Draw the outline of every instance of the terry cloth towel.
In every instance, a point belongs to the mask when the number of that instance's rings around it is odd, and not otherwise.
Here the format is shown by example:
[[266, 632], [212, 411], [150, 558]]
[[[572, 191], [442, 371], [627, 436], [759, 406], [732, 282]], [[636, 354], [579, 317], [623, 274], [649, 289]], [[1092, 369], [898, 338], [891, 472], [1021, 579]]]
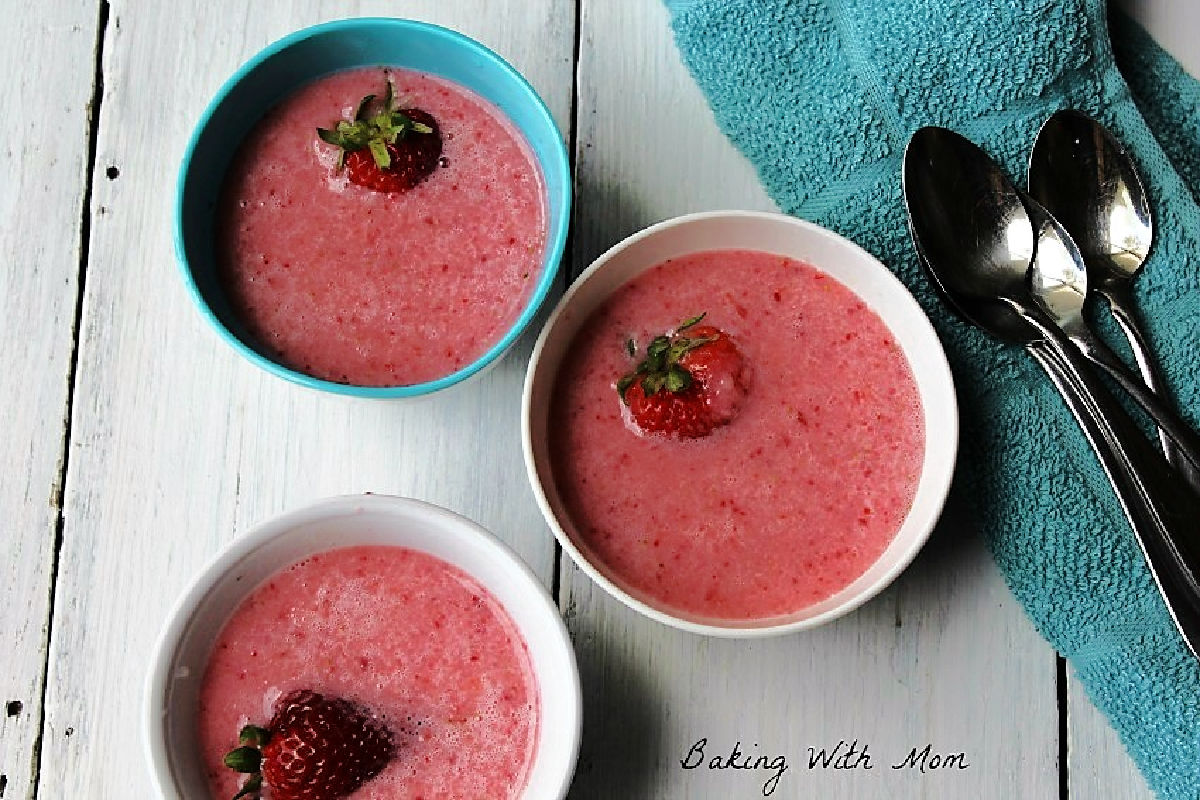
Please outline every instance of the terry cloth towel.
[[767, 190], [784, 211], [820, 223], [860, 243], [896, 272], [923, 304], [945, 345], [956, 377], [962, 412], [962, 443], [955, 492], [975, 508], [992, 551], [1012, 591], [1042, 633], [1070, 662], [1095, 703], [1108, 716], [1155, 792], [1169, 800], [1200, 798], [1200, 668], [1174, 629], [1116, 500], [1085, 440], [1047, 380], [1023, 351], [997, 342], [952, 317], [920, 272], [906, 226], [900, 176], [903, 149], [914, 130], [926, 124], [946, 125], [974, 140], [1002, 162], [1018, 186], [1025, 180], [1025, 160], [1041, 124], [1055, 109], [1079, 108], [1107, 124], [1137, 157], [1152, 199], [1156, 230], [1154, 251], [1135, 285], [1139, 307], [1177, 402], [1194, 424], [1200, 407], [1200, 210], [1200, 87], [1128, 20], [1113, 19], [1115, 36], [1110, 41], [1104, 0], [666, 0], [682, 57], [709, 100], [719, 125], [756, 167]]

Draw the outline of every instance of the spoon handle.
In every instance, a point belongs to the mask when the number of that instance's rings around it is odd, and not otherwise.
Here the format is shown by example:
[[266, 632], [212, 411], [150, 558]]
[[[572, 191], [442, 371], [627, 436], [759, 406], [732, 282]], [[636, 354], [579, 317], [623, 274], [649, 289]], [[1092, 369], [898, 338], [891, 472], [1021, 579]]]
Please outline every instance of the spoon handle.
[[1134, 310], [1135, 304], [1127, 283], [1110, 282], [1098, 289], [1107, 300], [1114, 317], [1129, 343], [1142, 378], [1149, 389], [1159, 395], [1165, 396], [1166, 386], [1155, 357]]
[[[1101, 291], [1108, 301], [1113, 315], [1129, 344], [1139, 371], [1145, 385], [1160, 398], [1167, 398], [1169, 394], [1160, 368], [1138, 319], [1133, 298], [1127, 283], [1115, 283], [1102, 287]], [[1159, 436], [1163, 450], [1168, 460], [1194, 489], [1200, 492], [1200, 469], [1185, 458], [1168, 434], [1160, 427]]]
[[1072, 342], [1087, 359], [1106, 371], [1127, 394], [1145, 410], [1162, 432], [1166, 434], [1174, 444], [1179, 455], [1196, 468], [1200, 468], [1200, 437], [1161, 396], [1154, 393], [1137, 375], [1133, 374], [1121, 359], [1105, 344], [1089, 332], [1072, 330], [1069, 335]]
[[1152, 448], [1134, 422], [1065, 338], [1049, 332], [1046, 340], [1032, 343], [1026, 348], [1050, 376], [1084, 432], [1103, 467], [1137, 539], [1167, 607], [1189, 650], [1200, 659], [1200, 497], [1184, 484], [1156, 450]]

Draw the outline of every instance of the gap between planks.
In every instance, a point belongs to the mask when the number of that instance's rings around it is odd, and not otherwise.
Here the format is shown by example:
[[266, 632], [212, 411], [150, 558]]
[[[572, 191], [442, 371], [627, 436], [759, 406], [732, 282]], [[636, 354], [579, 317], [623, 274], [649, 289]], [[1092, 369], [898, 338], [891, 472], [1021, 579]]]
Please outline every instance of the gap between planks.
[[1069, 697], [1066, 661], [1062, 655], [1055, 653], [1056, 667], [1056, 685], [1058, 718], [1059, 794], [1060, 800], [1070, 800], [1070, 784], [1069, 735], [1069, 716], [1068, 711]]
[[77, 267], [76, 292], [72, 326], [72, 346], [68, 362], [66, 403], [63, 414], [63, 432], [59, 445], [59, 466], [54, 493], [55, 513], [54, 538], [48, 584], [49, 610], [42, 641], [41, 692], [35, 713], [39, 715], [39, 731], [34, 741], [31, 757], [31, 799], [39, 798], [43, 746], [46, 734], [46, 707], [50, 649], [57, 603], [57, 583], [65, 526], [64, 506], [66, 481], [70, 463], [70, 449], [84, 298], [89, 259], [92, 221], [91, 206], [97, 158], [99, 125], [104, 92], [103, 59], [111, 11], [109, 0], [100, 0], [97, 10], [98, 19], [95, 45], [93, 51], [93, 90], [88, 106], [87, 154], [83, 179], [84, 183], [79, 220], [79, 259]]
[[[583, 0], [574, 0], [574, 31], [571, 66], [572, 80], [567, 137], [567, 153], [571, 178], [571, 222], [560, 261], [557, 291], [555, 301], [562, 296], [572, 283], [577, 272], [574, 260], [574, 220], [578, 211], [576, 201], [578, 195], [577, 168], [577, 142], [580, 78], [579, 73], [582, 36], [582, 10]], [[562, 614], [567, 610], [564, 604], [562, 575], [563, 549], [555, 535], [553, 566], [551, 578], [551, 596]]]

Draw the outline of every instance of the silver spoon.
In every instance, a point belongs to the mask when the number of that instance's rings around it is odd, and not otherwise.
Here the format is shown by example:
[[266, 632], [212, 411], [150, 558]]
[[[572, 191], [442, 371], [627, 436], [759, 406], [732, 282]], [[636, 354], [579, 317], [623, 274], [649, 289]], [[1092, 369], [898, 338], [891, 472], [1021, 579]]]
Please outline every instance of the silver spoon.
[[1035, 230], [1035, 255], [1030, 272], [1030, 285], [1033, 298], [1088, 360], [1103, 368], [1152, 418], [1174, 445], [1174, 452], [1196, 468], [1200, 468], [1200, 438], [1159, 395], [1154, 394], [1091, 330], [1082, 313], [1091, 281], [1090, 274], [1074, 241], [1057, 219], [1035, 201], [1027, 199], [1027, 210]]
[[1033, 255], [1034, 228], [1020, 197], [995, 163], [967, 139], [943, 128], [923, 128], [914, 135], [905, 152], [904, 187], [911, 231], [922, 261], [946, 299], [967, 319], [1000, 339], [1024, 346], [1050, 376], [1096, 452], [1138, 540], [1151, 571], [1179, 631], [1194, 655], [1200, 653], [1200, 539], [1197, 535], [1200, 501], [1145, 439], [1135, 424], [1067, 339], [1029, 295], [1027, 275]]
[[[1091, 289], [1105, 297], [1129, 344], [1145, 385], [1161, 397], [1166, 397], [1164, 380], [1135, 312], [1131, 282], [1152, 249], [1153, 225], [1148, 199], [1132, 158], [1104, 126], [1077, 110], [1064, 110], [1053, 114], [1041, 128], [1030, 156], [1028, 183], [1030, 194], [1061, 223], [1079, 247], [1090, 276]], [[1179, 468], [1192, 486], [1200, 489], [1200, 472], [1181, 461], [1180, 455], [1164, 430], [1159, 433], [1168, 460]]]

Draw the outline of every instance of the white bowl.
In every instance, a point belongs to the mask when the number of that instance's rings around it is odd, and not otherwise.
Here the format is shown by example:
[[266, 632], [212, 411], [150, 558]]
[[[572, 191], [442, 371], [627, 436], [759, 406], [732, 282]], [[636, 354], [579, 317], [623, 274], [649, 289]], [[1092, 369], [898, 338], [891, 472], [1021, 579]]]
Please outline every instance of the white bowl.
[[398, 545], [426, 552], [464, 570], [499, 600], [527, 643], [538, 685], [540, 714], [537, 746], [523, 797], [539, 800], [564, 797], [570, 785], [579, 749], [582, 716], [580, 683], [573, 649], [555, 604], [532, 572], [509, 548], [477, 524], [440, 507], [414, 500], [378, 495], [336, 497], [269, 520], [234, 541], [203, 570], [172, 610], [153, 655], [144, 698], [144, 736], [153, 780], [162, 798], [205, 798], [209, 792], [197, 739], [198, 692], [211, 647], [225, 622], [244, 599], [272, 573], [311, 554], [352, 545]]
[[[776, 635], [813, 627], [844, 615], [880, 592], [909, 564], [928, 537], [940, 515], [954, 470], [958, 431], [957, 405], [951, 373], [940, 343], [926, 315], [905, 287], [884, 265], [855, 244], [817, 225], [782, 214], [742, 211], [716, 211], [673, 218], [636, 233], [601, 255], [574, 283], [557, 305], [535, 346], [525, 381], [522, 414], [523, 448], [528, 475], [541, 511], [565, 550], [591, 578], [631, 608], [674, 627], [700, 634], [733, 637]], [[576, 536], [555, 485], [548, 451], [547, 418], [555, 377], [567, 348], [589, 316], [619, 287], [642, 272], [666, 260], [701, 251], [732, 249], [765, 251], [809, 263], [847, 286], [881, 318], [906, 356], [915, 377], [926, 422], [923, 464], [913, 504], [890, 545], [866, 572], [832, 597], [791, 615], [763, 620], [713, 621], [658, 606], [625, 590]]]

